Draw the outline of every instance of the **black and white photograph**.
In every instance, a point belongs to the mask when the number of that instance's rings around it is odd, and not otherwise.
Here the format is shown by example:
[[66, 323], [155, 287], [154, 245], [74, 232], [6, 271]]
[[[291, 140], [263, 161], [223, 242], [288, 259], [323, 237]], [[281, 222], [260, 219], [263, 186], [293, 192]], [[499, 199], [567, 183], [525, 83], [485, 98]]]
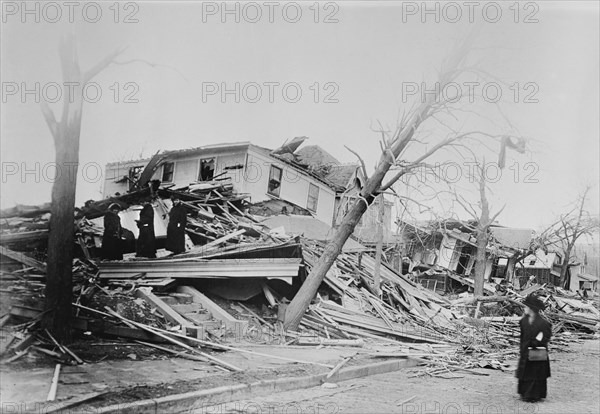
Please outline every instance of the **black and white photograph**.
[[214, 1], [188, 0], [0, 1], [0, 413], [99, 413], [300, 414], [375, 413], [430, 414], [551, 414], [600, 413], [600, 2], [594, 0], [410, 1], [380, 0]]

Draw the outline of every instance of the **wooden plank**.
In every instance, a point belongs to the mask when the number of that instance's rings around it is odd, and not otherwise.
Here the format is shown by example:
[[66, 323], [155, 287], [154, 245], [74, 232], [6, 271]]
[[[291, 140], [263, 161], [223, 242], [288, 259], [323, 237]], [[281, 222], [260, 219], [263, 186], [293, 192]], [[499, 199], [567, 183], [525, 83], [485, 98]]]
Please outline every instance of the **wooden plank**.
[[135, 290], [135, 296], [143, 299], [151, 305], [157, 308], [165, 317], [168, 320], [172, 323], [179, 325], [181, 325], [182, 332], [186, 332], [187, 328], [192, 326], [192, 324], [173, 309], [161, 299], [157, 296], [152, 293], [149, 288], [141, 287]]
[[33, 267], [37, 270], [46, 273], [46, 265], [20, 252], [16, 252], [9, 249], [3, 246], [0, 246], [0, 254], [10, 258], [19, 262], [29, 267]]
[[54, 374], [52, 380], [48, 395], [46, 401], [54, 401], [56, 397], [57, 390], [59, 377], [60, 373], [61, 364], [57, 364], [55, 368]]
[[227, 330], [228, 329], [234, 329], [235, 332], [242, 332], [244, 327], [247, 322], [238, 320], [203, 294], [193, 287], [189, 286], [179, 286], [176, 291], [179, 293], [183, 293], [190, 294], [194, 302], [202, 305], [202, 307], [212, 314], [213, 318], [223, 322]]
[[235, 366], [212, 356], [203, 352], [197, 350], [192, 347], [174, 339], [160, 332], [160, 330], [151, 327], [125, 318], [118, 314], [108, 307], [105, 307], [110, 314], [120, 319], [128, 324], [131, 324], [142, 329], [159, 336], [174, 344], [182, 347], [192, 352], [200, 355], [208, 359], [212, 362], [218, 365], [234, 371], [242, 371], [242, 369]]
[[27, 242], [41, 240], [48, 238], [49, 230], [39, 230], [37, 231], [20, 232], [12, 233], [6, 233], [0, 234], [0, 243], [4, 244], [8, 244], [20, 242]]
[[245, 229], [241, 229], [234, 232], [230, 233], [225, 236], [214, 240], [204, 245], [199, 246], [191, 251], [186, 253], [187, 254], [205, 250], [215, 247], [224, 242], [231, 239], [241, 235], [247, 231]]

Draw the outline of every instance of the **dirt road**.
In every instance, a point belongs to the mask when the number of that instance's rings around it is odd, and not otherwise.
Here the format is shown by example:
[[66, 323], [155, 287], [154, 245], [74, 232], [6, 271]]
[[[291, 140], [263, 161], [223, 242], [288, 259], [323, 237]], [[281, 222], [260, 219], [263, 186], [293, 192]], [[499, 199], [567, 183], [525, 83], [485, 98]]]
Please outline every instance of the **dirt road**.
[[[569, 413], [600, 413], [600, 342], [588, 340], [580, 343], [573, 343], [569, 348], [569, 352], [553, 352], [551, 365], [552, 375], [548, 382], [548, 397], [545, 401], [535, 404], [521, 402], [516, 393], [516, 379], [513, 371], [486, 370], [489, 376], [477, 376], [465, 373], [462, 378], [446, 379], [418, 376], [418, 370], [410, 369], [340, 383], [337, 388], [319, 387], [276, 394], [266, 397], [208, 407], [198, 411], [204, 413], [309, 413], [313, 414], [362, 413], [446, 414], [461, 413], [477, 414], [514, 413], [558, 414]], [[512, 368], [516, 367], [516, 359], [510, 363]]]

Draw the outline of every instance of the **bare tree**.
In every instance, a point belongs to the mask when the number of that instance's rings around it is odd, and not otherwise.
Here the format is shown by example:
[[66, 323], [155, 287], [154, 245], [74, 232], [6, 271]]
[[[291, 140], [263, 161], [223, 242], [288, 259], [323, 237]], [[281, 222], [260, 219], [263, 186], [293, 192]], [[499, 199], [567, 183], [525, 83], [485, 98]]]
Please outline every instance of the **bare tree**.
[[568, 267], [573, 263], [572, 256], [575, 244], [582, 236], [592, 236], [600, 229], [600, 221], [598, 216], [593, 216], [586, 207], [591, 186], [587, 186], [578, 196], [568, 212], [563, 214], [545, 230], [539, 236], [539, 244], [548, 247], [554, 247], [560, 249], [563, 254], [563, 258], [560, 275], [560, 286], [567, 289], [569, 285], [568, 274]]
[[491, 213], [487, 193], [485, 170], [485, 161], [481, 162], [476, 161], [475, 176], [474, 178], [477, 184], [479, 199], [479, 212], [461, 196], [456, 193], [456, 199], [466, 212], [472, 217], [476, 224], [473, 229], [475, 231], [477, 251], [476, 252], [474, 283], [474, 297], [483, 296], [486, 268], [487, 261], [486, 250], [490, 240], [490, 227], [505, 208], [504, 206], [494, 214]]
[[[409, 163], [400, 159], [411, 142], [424, 144], [416, 137], [424, 122], [448, 111], [447, 102], [440, 98], [441, 93], [448, 84], [467, 71], [465, 60], [475, 33], [474, 31], [444, 63], [439, 80], [439, 88], [427, 96], [419, 106], [403, 117], [398, 126], [391, 134], [386, 131], [381, 130], [381, 143], [382, 153], [373, 173], [370, 177], [360, 156], [362, 172], [365, 178], [356, 200], [343, 218], [333, 238], [286, 310], [284, 328], [289, 329], [296, 329], [323, 279], [341, 251], [343, 245], [353, 232], [361, 217], [377, 196], [388, 189], [401, 177], [423, 166], [424, 161], [443, 148], [451, 147], [468, 138], [496, 137], [479, 131], [460, 133], [454, 131], [426, 148], [423, 154]], [[384, 184], [384, 180], [392, 165], [399, 170]]]
[[59, 48], [64, 84], [75, 86], [66, 88], [61, 118], [58, 122], [48, 104], [42, 101], [41, 109], [54, 140], [56, 155], [57, 174], [52, 189], [50, 228], [48, 244], [47, 277], [45, 293], [45, 310], [43, 325], [53, 333], [59, 340], [69, 342], [71, 335], [72, 270], [75, 197], [76, 189], [83, 96], [83, 86], [107, 66], [123, 49], [116, 50], [85, 73], [80, 70], [75, 39], [74, 35], [66, 35], [60, 40]]

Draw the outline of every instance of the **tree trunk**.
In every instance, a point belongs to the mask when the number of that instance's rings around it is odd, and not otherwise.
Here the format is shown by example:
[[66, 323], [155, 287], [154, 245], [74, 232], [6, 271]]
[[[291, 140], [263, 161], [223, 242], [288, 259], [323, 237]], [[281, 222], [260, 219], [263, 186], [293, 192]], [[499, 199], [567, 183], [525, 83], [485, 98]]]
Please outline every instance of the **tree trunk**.
[[344, 244], [353, 232], [361, 217], [367, 209], [365, 202], [356, 202], [344, 218], [342, 223], [336, 232], [334, 238], [327, 245], [323, 254], [291, 302], [287, 307], [284, 320], [284, 329], [290, 329], [295, 330], [300, 322], [307, 308], [319, 287], [326, 274], [335, 261], [341, 250]]
[[382, 193], [379, 197], [378, 215], [378, 219], [376, 237], [377, 241], [376, 250], [375, 262], [374, 275], [374, 290], [379, 298], [381, 296], [380, 283], [380, 272], [382, 256], [383, 240], [383, 224], [385, 213], [385, 208], [384, 197]]
[[486, 249], [488, 240], [487, 236], [487, 232], [483, 231], [477, 231], [477, 247], [475, 268], [474, 283], [474, 296], [483, 296], [484, 288], [484, 280], [486, 268]]
[[486, 194], [486, 183], [484, 166], [486, 161], [484, 159], [479, 171], [479, 189], [481, 213], [478, 222], [476, 235], [477, 239], [477, 247], [474, 282], [474, 296], [483, 296], [484, 288], [486, 265], [486, 250], [489, 239], [489, 226], [491, 223], [489, 205]]
[[48, 246], [47, 279], [45, 293], [45, 310], [44, 327], [50, 331], [60, 341], [68, 343], [71, 339], [72, 266], [73, 254], [74, 214], [79, 135], [78, 129], [76, 134], [65, 131], [65, 140], [74, 144], [69, 146], [64, 142], [57, 148], [56, 163], [62, 170], [53, 186], [49, 237]]
[[569, 288], [568, 283], [567, 276], [571, 253], [574, 245], [573, 243], [569, 243], [565, 249], [563, 261], [561, 266], [559, 286], [567, 290]]
[[47, 275], [45, 294], [45, 314], [43, 320], [43, 326], [50, 331], [59, 341], [66, 342], [71, 341], [72, 297], [72, 271], [75, 197], [76, 191], [82, 104], [82, 78], [78, 63], [76, 46], [74, 36], [69, 36], [62, 40], [60, 46], [61, 62], [64, 82], [75, 82], [79, 87], [66, 88], [61, 121], [57, 124], [49, 108], [43, 106], [43, 112], [53, 136], [56, 150], [56, 175], [52, 190], [50, 229], [48, 244]]
[[[296, 329], [323, 279], [341, 251], [343, 245], [353, 232], [361, 217], [379, 193], [409, 171], [411, 168], [403, 168], [387, 183], [382, 188], [382, 182], [390, 168], [406, 147], [413, 139], [416, 132], [423, 122], [429, 118], [434, 112], [441, 93], [446, 85], [454, 80], [460, 72], [458, 68], [465, 57], [472, 41], [476, 36], [475, 30], [445, 63], [440, 80], [440, 88], [436, 88], [435, 93], [429, 94], [424, 102], [406, 118], [405, 124], [398, 128], [392, 137], [384, 140], [386, 147], [381, 156], [372, 176], [367, 178], [365, 183], [351, 209], [344, 217], [332, 240], [328, 245], [326, 250], [309, 274], [307, 278], [287, 308], [284, 320], [284, 329]], [[439, 142], [414, 161], [414, 166], [418, 165], [438, 150], [452, 142], [454, 142], [448, 138]], [[363, 162], [363, 174], [367, 175]]]

